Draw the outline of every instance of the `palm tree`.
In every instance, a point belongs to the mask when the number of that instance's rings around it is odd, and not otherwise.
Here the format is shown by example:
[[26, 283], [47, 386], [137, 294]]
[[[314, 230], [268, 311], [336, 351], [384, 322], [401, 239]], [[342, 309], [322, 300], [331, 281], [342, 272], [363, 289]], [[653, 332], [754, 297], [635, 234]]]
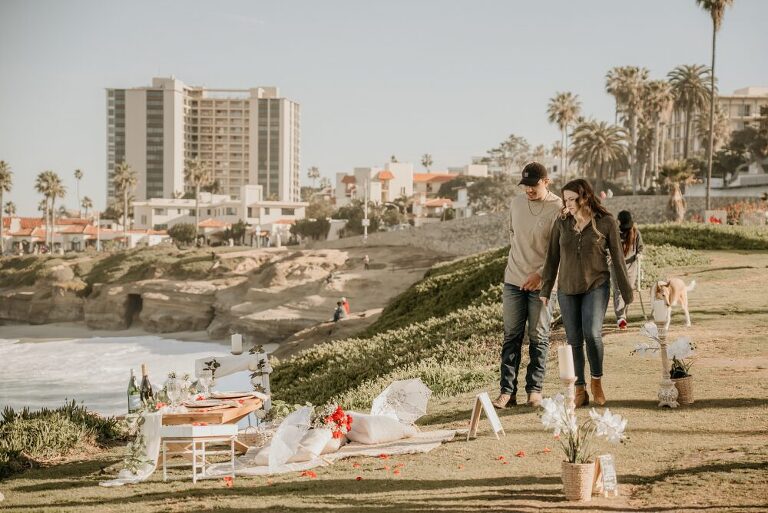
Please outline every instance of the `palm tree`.
[[320, 172], [318, 168], [319, 167], [313, 166], [308, 169], [307, 177], [308, 176], [312, 182], [312, 187], [314, 190], [315, 186], [315, 180], [319, 178], [320, 176]]
[[686, 183], [692, 183], [696, 172], [687, 160], [679, 160], [667, 163], [662, 168], [659, 178], [660, 183], [669, 187], [670, 196], [668, 206], [670, 220], [681, 223], [684, 219], [687, 207], [686, 202], [681, 190], [681, 184]]
[[197, 240], [199, 233], [199, 207], [200, 189], [211, 184], [214, 178], [212, 170], [198, 158], [193, 160], [187, 160], [185, 168], [185, 179], [186, 183], [193, 186], [195, 190], [195, 240]]
[[63, 183], [60, 176], [53, 171], [50, 180], [50, 186], [49, 190], [50, 194], [50, 204], [51, 225], [50, 244], [50, 248], [53, 249], [55, 229], [55, 220], [56, 219], [55, 202], [57, 197], [63, 199], [66, 195], [66, 187]]
[[696, 121], [695, 130], [696, 135], [702, 147], [708, 151], [711, 139], [714, 146], [715, 151], [727, 141], [730, 133], [730, 126], [729, 121], [725, 113], [718, 107], [716, 107], [715, 112], [714, 126], [711, 125], [709, 117], [702, 116], [698, 116]]
[[431, 154], [425, 153], [427, 154], [422, 155], [421, 162], [422, 166], [425, 168], [428, 173], [430, 172], [430, 168], [433, 164], [433, 160]]
[[626, 130], [622, 127], [601, 121], [590, 120], [579, 125], [573, 130], [573, 152], [571, 160], [578, 163], [583, 167], [594, 170], [596, 178], [595, 189], [601, 190], [606, 172], [614, 173], [619, 170], [626, 169], [628, 165], [628, 142]]
[[78, 209], [80, 208], [80, 204], [81, 202], [79, 188], [81, 179], [83, 178], [83, 174], [81, 170], [77, 168], [74, 172], [74, 176], [76, 180], [77, 200]]
[[580, 113], [581, 105], [578, 95], [568, 92], [558, 93], [550, 99], [547, 110], [548, 118], [549, 122], [557, 125], [561, 132], [562, 136], [562, 172], [563, 180], [567, 180], [568, 148], [568, 127], [576, 120]]
[[668, 81], [662, 80], [654, 80], [646, 83], [644, 90], [643, 101], [643, 117], [650, 125], [652, 132], [652, 141], [651, 145], [650, 166], [654, 181], [658, 176], [661, 148], [662, 144], [661, 140], [663, 135], [662, 126], [662, 122], [672, 105], [673, 99], [671, 87]]
[[606, 91], [614, 96], [616, 100], [616, 112], [622, 114], [626, 126], [629, 130], [630, 139], [629, 158], [632, 176], [631, 181], [634, 193], [636, 191], [637, 181], [639, 174], [637, 152], [639, 120], [641, 116], [643, 96], [649, 73], [647, 69], [634, 66], [625, 66], [611, 69], [606, 76]]
[[[10, 166], [6, 161], [0, 161], [0, 207], [3, 203], [3, 196], [5, 192], [11, 193], [12, 185], [12, 174]], [[0, 256], [4, 255], [3, 223], [3, 212], [0, 212]]]
[[93, 208], [93, 203], [91, 199], [87, 196], [84, 196], [81, 201], [80, 205], [85, 211], [85, 218], [86, 216], [87, 218], [89, 209]]
[[128, 246], [127, 230], [128, 216], [128, 204], [129, 198], [138, 181], [137, 174], [125, 161], [115, 167], [113, 178], [113, 183], [117, 194], [122, 195], [123, 203], [122, 213], [123, 215], [123, 239], [127, 249]]
[[681, 65], [672, 70], [668, 75], [674, 99], [674, 108], [685, 113], [684, 146], [683, 155], [686, 160], [689, 155], [689, 149], [690, 131], [693, 117], [695, 112], [702, 111], [708, 106], [710, 94], [705, 84], [711, 73], [705, 65]]
[[48, 244], [48, 234], [50, 233], [49, 222], [49, 204], [51, 184], [51, 178], [54, 173], [51, 171], [44, 171], [37, 175], [35, 183], [35, 190], [44, 197], [41, 203], [43, 208], [42, 209], [44, 213], [44, 224], [46, 235], [45, 243]]
[[714, 132], [715, 114], [714, 110], [715, 102], [715, 67], [716, 45], [716, 36], [721, 26], [724, 15], [725, 9], [733, 4], [733, 0], [696, 0], [697, 5], [702, 8], [710, 14], [713, 26], [712, 35], [712, 45], [710, 75], [710, 106], [709, 127], [710, 135], [709, 142], [707, 146], [707, 172], [706, 195], [706, 209], [710, 208], [711, 175], [713, 162]]

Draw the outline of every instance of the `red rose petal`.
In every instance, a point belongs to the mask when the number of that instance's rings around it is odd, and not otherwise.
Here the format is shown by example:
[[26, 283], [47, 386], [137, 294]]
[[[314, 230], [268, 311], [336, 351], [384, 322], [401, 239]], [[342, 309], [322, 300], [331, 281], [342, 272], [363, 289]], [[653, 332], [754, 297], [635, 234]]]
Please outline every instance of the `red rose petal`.
[[358, 476], [354, 479], [357, 481], [361, 481], [363, 479], [362, 476]]
[[550, 453], [551, 451], [552, 450], [548, 447], [546, 447], [541, 451], [544, 453]]
[[515, 456], [520, 457], [525, 457], [526, 455], [525, 451], [523, 450], [519, 450], [515, 455]]

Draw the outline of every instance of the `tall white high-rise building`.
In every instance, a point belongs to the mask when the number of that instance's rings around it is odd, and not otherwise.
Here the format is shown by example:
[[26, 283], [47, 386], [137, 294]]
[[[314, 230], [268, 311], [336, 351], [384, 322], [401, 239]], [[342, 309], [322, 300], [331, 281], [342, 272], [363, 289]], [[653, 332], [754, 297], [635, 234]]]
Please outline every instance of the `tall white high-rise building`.
[[137, 202], [153, 198], [170, 198], [185, 193], [184, 168], [186, 160], [198, 158], [213, 169], [219, 192], [239, 199], [241, 185], [262, 185], [265, 200], [300, 201], [299, 171], [300, 167], [300, 107], [298, 103], [281, 97], [276, 87], [260, 87], [249, 89], [212, 89], [188, 86], [179, 80], [172, 78], [153, 78], [151, 86], [125, 89], [107, 89], [107, 138], [108, 196], [115, 196], [112, 181], [115, 167], [122, 162], [128, 163], [138, 173], [138, 184], [134, 195]]

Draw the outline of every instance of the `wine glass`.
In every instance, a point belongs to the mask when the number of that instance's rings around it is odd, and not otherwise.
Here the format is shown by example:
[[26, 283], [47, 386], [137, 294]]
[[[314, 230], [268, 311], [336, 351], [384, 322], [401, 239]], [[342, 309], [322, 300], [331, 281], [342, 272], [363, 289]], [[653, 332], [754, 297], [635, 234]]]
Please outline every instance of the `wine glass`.
[[172, 410], [175, 411], [178, 407], [182, 394], [183, 383], [176, 378], [169, 378], [166, 384], [166, 391]]
[[213, 381], [213, 372], [206, 369], [201, 371], [199, 375], [198, 380], [199, 385], [203, 388], [203, 395], [207, 398], [209, 395], [209, 388]]

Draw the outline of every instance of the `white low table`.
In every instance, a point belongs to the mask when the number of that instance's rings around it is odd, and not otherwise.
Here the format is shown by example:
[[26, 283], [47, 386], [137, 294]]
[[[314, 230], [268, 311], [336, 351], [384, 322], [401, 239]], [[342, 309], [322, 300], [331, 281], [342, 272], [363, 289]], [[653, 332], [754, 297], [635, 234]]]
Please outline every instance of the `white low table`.
[[[168, 463], [168, 456], [191, 456], [192, 474], [193, 484], [198, 480], [212, 477], [219, 478], [227, 476], [234, 477], [234, 467], [235, 443], [238, 432], [237, 424], [215, 424], [206, 426], [180, 425], [163, 426], [161, 430], [163, 467], [163, 480], [167, 482], [167, 467], [176, 467], [187, 466], [191, 463], [185, 462]], [[208, 476], [206, 472], [208, 455], [228, 454], [231, 472], [227, 474], [218, 474], [214, 476]], [[207, 450], [207, 444], [228, 444], [229, 448], [225, 450]]]

